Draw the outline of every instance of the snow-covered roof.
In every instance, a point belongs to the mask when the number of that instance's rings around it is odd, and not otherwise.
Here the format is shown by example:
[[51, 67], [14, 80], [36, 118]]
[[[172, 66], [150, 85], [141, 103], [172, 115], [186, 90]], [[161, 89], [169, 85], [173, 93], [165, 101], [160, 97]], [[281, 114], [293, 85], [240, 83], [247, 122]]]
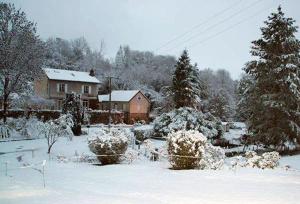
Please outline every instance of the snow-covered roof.
[[52, 80], [56, 80], [71, 81], [85, 82], [92, 83], [100, 83], [100, 82], [96, 77], [92, 76], [89, 75], [89, 72], [85, 72], [68, 70], [57, 69], [47, 68], [43, 68], [48, 78]]
[[[131, 100], [139, 91], [140, 90], [115, 90], [117, 91], [112, 91], [111, 96], [111, 101], [127, 102]], [[108, 94], [106, 95], [98, 95], [98, 98], [99, 102], [105, 101], [109, 101], [109, 96]]]

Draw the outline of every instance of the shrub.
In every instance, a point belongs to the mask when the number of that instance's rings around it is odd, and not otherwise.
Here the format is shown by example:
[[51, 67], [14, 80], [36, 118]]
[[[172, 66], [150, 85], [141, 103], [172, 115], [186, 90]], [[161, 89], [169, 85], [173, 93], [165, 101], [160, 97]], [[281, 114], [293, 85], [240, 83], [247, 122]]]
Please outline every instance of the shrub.
[[142, 126], [134, 128], [133, 133], [134, 131], [134, 135], [136, 139], [137, 140], [141, 142], [142, 142], [147, 139], [148, 139], [152, 136], [153, 132], [153, 127], [151, 126]]
[[245, 166], [255, 167], [264, 169], [267, 168], [272, 168], [272, 169], [279, 165], [279, 160], [280, 158], [279, 153], [274, 151], [272, 152], [263, 153], [261, 156], [257, 155], [256, 152], [252, 151], [248, 151], [250, 152], [246, 152], [245, 156], [246, 160]]
[[167, 143], [168, 147], [169, 160], [171, 164], [173, 169], [191, 169], [199, 167], [199, 165], [200, 161], [203, 156], [204, 152], [204, 148], [206, 141], [206, 137], [203, 136], [203, 134], [197, 131], [190, 130], [190, 131], [181, 130], [176, 132], [169, 135]]
[[96, 138], [93, 139], [89, 141], [89, 147], [91, 151], [95, 154], [102, 165], [113, 164], [115, 164], [120, 162], [122, 157], [126, 151], [128, 146], [128, 138], [126, 134], [126, 132], [119, 130], [115, 129], [111, 129], [111, 131], [105, 130], [96, 133]]
[[180, 130], [192, 130], [199, 131], [209, 139], [216, 138], [220, 138], [224, 132], [220, 131], [222, 127], [218, 127], [222, 124], [216, 118], [209, 113], [203, 113], [194, 109], [186, 107], [176, 109], [168, 113], [165, 113], [155, 119], [154, 124], [154, 137], [167, 137], [169, 133], [174, 132]]
[[217, 170], [222, 168], [224, 164], [225, 156], [225, 152], [222, 148], [211, 145], [213, 144], [207, 143], [206, 143], [204, 147], [204, 153], [203, 158], [200, 162], [200, 168], [203, 169], [210, 169]]

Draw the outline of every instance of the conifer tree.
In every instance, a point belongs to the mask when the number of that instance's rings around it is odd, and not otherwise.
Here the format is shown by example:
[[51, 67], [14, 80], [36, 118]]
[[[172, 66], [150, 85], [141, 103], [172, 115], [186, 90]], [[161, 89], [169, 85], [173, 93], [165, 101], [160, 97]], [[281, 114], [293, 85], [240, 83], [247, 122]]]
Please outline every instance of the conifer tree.
[[123, 67], [124, 69], [124, 55], [122, 46], [121, 45], [116, 55], [115, 60], [116, 68], [122, 69]]
[[257, 60], [247, 63], [245, 70], [247, 74], [251, 75], [254, 79], [254, 86], [248, 94], [254, 100], [251, 100], [251, 114], [249, 118], [249, 130], [254, 133], [257, 139], [264, 144], [278, 148], [283, 148], [287, 142], [299, 144], [300, 138], [300, 58], [299, 54], [300, 48], [300, 42], [295, 36], [298, 27], [294, 25], [295, 21], [291, 18], [286, 18], [280, 7], [278, 7], [278, 11], [270, 15], [265, 23], [265, 27], [261, 28], [262, 36], [261, 38], [253, 42], [251, 53]]
[[201, 88], [204, 88], [203, 87], [199, 78], [199, 73], [196, 66], [197, 65], [193, 66], [190, 62], [190, 58], [189, 58], [187, 50], [184, 50], [182, 54], [178, 60], [175, 66], [175, 72], [173, 76], [172, 85], [171, 89], [173, 93], [173, 99], [175, 104], [175, 108], [186, 107], [195, 107], [196, 104], [201, 95]]
[[221, 119], [222, 121], [226, 121], [230, 118], [231, 114], [231, 111], [228, 100], [226, 97], [225, 91], [221, 89], [218, 93], [214, 93], [211, 97], [209, 101], [208, 108], [211, 113], [212, 114], [217, 117]]
[[67, 94], [65, 100], [63, 104], [62, 111], [63, 114], [70, 114], [72, 115], [73, 125], [72, 130], [74, 134], [74, 135], [78, 136], [82, 134], [81, 128], [84, 117], [84, 112], [80, 99], [80, 95], [76, 95], [75, 93], [70, 93], [72, 94]]

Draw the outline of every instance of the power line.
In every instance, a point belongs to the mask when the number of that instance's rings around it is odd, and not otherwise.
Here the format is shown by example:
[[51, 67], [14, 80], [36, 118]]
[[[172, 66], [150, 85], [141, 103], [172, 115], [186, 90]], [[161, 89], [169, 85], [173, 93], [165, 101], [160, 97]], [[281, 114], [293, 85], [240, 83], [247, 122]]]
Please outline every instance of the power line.
[[168, 45], [174, 41], [179, 39], [185, 36], [192, 31], [207, 23], [213, 18], [215, 18], [221, 15], [227, 11], [233, 8], [241, 3], [242, 0], [238, 0], [238, 1], [226, 8], [218, 12], [211, 16], [206, 20], [201, 22], [201, 23], [196, 25], [190, 29], [176, 37], [168, 41], [156, 49], [155, 51], [157, 51]]
[[236, 22], [238, 23], [233, 24], [230, 26], [216, 33], [215, 34], [208, 37], [202, 40], [192, 44], [191, 46], [187, 46], [190, 48], [196, 45], [202, 44], [207, 41], [213, 38], [218, 36], [223, 33], [229, 30], [230, 30], [238, 25], [239, 25], [249, 20], [253, 19], [253, 17], [255, 17], [259, 14], [266, 10], [266, 9], [270, 7], [268, 6], [263, 9], [262, 9], [257, 12], [256, 12], [252, 15], [248, 17], [243, 19], [243, 20]]
[[235, 16], [245, 11], [246, 10], [247, 10], [259, 3], [264, 2], [260, 0], [258, 0], [254, 2], [246, 7], [245, 7], [241, 9], [224, 19], [216, 23], [211, 26], [210, 26], [204, 30], [203, 30], [192, 36], [186, 40], [166, 50], [167, 51], [171, 50], [175, 48], [176, 48], [182, 44], [183, 44], [195, 38], [195, 37], [199, 37], [199, 35], [205, 33], [207, 31], [211, 30], [211, 29], [216, 27], [221, 24], [229, 20]]

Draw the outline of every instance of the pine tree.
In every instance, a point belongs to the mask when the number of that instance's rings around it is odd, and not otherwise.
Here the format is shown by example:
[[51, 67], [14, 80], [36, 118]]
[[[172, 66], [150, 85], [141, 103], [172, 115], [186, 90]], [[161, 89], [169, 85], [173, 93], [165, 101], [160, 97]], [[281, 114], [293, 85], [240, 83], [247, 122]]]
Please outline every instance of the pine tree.
[[173, 93], [173, 99], [175, 104], [175, 108], [186, 107], [195, 107], [196, 104], [201, 95], [201, 91], [202, 85], [199, 77], [199, 73], [196, 66], [191, 65], [187, 50], [184, 50], [182, 54], [178, 60], [175, 66], [175, 72], [173, 76], [172, 85], [171, 89]]
[[294, 25], [295, 21], [290, 18], [286, 18], [280, 7], [277, 12], [271, 14], [265, 22], [266, 26], [261, 28], [262, 38], [252, 42], [252, 47], [251, 54], [258, 59], [248, 63], [245, 69], [246, 73], [250, 75], [254, 78], [254, 86], [249, 94], [252, 99], [251, 110], [251, 114], [249, 118], [249, 130], [254, 133], [257, 139], [264, 144], [282, 148], [288, 142], [295, 144], [300, 142], [300, 63], [300, 58], [299, 54], [300, 48], [300, 43], [294, 35], [297, 31], [297, 27]]

